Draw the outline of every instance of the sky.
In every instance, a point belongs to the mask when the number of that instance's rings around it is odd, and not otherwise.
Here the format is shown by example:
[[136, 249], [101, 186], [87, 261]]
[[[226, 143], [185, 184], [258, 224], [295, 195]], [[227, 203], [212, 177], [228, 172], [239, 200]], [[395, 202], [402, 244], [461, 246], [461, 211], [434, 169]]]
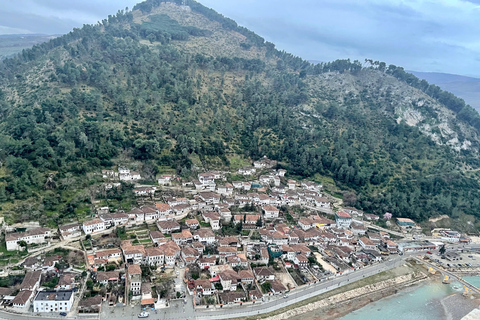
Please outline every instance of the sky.
[[[200, 0], [202, 4], [212, 8], [262, 36], [268, 41], [275, 43], [276, 47], [308, 60], [321, 61], [329, 61], [346, 58], [363, 61], [367, 58], [401, 66], [408, 70], [452, 73], [480, 78], [480, 0], [279, 0]], [[126, 7], [132, 8], [138, 0], [16, 0], [14, 1], [0, 1], [0, 34], [27, 33], [61, 34], [87, 23], [94, 23]]]

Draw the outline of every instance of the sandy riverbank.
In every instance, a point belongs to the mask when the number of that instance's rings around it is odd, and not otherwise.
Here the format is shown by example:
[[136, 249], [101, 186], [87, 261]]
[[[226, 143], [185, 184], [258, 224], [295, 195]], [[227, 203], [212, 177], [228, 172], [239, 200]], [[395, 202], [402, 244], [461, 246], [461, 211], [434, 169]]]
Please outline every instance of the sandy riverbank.
[[424, 279], [419, 279], [419, 280], [398, 285], [369, 293], [353, 299], [348, 300], [322, 308], [315, 309], [295, 316], [290, 318], [292, 320], [303, 320], [307, 319], [320, 320], [331, 320], [340, 318], [371, 303], [392, 295], [397, 293], [401, 290], [428, 280]]
[[297, 320], [312, 319], [335, 319], [347, 314], [372, 302], [393, 294], [406, 287], [411, 286], [427, 279], [426, 274], [408, 264], [403, 266], [356, 282], [345, 288], [336, 290], [326, 294], [321, 295], [318, 300], [289, 310], [276, 315], [268, 316], [263, 318], [269, 320], [288, 320], [293, 319]]

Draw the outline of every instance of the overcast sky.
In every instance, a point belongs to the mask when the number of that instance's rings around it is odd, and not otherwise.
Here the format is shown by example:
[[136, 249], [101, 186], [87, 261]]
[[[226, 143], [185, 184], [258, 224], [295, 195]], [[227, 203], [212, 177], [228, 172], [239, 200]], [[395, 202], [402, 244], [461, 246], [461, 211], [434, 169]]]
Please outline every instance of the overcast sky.
[[[278, 49], [285, 50], [308, 60], [329, 61], [341, 58], [357, 59], [361, 61], [368, 58], [404, 67], [408, 70], [445, 72], [480, 77], [480, 0], [284, 0], [200, 0], [202, 4], [212, 8], [252, 30], [266, 39], [276, 44]], [[137, 1], [133, 0], [17, 0], [13, 1], [0, 1], [0, 34], [15, 33], [45, 33], [50, 34], [65, 33], [86, 23], [94, 23], [117, 11], [126, 7], [132, 8]]]

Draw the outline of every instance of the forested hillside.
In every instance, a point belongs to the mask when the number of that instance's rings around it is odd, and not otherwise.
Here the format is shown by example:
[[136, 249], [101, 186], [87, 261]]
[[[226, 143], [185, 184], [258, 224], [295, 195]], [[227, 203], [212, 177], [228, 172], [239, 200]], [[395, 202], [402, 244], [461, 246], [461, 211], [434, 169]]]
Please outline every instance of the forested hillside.
[[122, 10], [95, 25], [88, 25], [26, 51], [0, 64], [0, 206], [8, 221], [40, 220], [44, 224], [53, 224], [72, 219], [82, 219], [88, 216], [92, 199], [104, 198], [117, 199], [116, 206], [128, 209], [131, 202], [128, 195], [129, 186], [125, 185], [123, 195], [98, 193], [99, 171], [122, 163], [141, 171], [146, 180], [153, 181], [158, 173], [174, 171], [182, 177], [188, 178], [205, 169], [236, 167], [265, 155], [280, 162], [293, 175], [316, 179], [333, 178], [340, 188], [356, 194], [356, 206], [372, 213], [392, 212], [397, 215], [421, 220], [437, 214], [480, 216], [477, 210], [480, 200], [478, 168], [480, 116], [460, 99], [405, 72], [402, 68], [380, 62], [339, 60], [315, 65], [275, 48], [259, 36], [194, 1], [187, 1], [188, 7], [179, 6], [182, 1], [147, 0], [131, 10]]

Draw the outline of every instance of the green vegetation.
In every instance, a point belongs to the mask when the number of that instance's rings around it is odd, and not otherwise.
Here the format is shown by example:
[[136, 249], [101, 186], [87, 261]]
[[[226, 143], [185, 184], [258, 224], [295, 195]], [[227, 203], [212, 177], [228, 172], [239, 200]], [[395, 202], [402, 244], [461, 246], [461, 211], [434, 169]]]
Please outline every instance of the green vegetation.
[[[454, 218], [466, 215], [480, 217], [477, 209], [480, 203], [479, 148], [480, 116], [456, 97], [412, 76], [398, 67], [372, 61], [370, 67], [363, 67], [359, 61], [341, 60], [313, 65], [299, 58], [278, 50], [259, 36], [195, 1], [185, 1], [192, 10], [184, 15], [204, 15], [207, 19], [220, 23], [227, 38], [237, 32], [244, 36], [243, 41], [231, 36], [231, 47], [214, 47], [215, 54], [196, 46], [199, 39], [215, 39], [220, 36], [211, 26], [193, 27], [175, 19], [175, 14], [149, 14], [163, 1], [147, 0], [134, 7], [149, 16], [135, 22], [132, 12], [123, 10], [96, 25], [87, 25], [68, 34], [32, 48], [0, 64], [0, 205], [8, 223], [36, 220], [47, 226], [90, 218], [93, 198], [112, 208], [128, 210], [136, 204], [131, 184], [122, 183], [120, 187], [107, 190], [101, 185], [100, 169], [123, 164], [140, 171], [145, 181], [153, 181], [158, 173], [172, 170], [186, 179], [196, 175], [195, 165], [206, 167], [237, 168], [244, 164], [242, 159], [257, 159], [265, 155], [280, 162], [290, 175], [301, 178], [334, 180], [338, 188], [349, 191], [349, 204], [369, 212], [380, 214], [387, 212], [421, 221], [436, 214], [447, 214]], [[450, 121], [461, 141], [470, 141], [470, 150], [455, 151], [446, 145], [446, 137], [437, 145], [417, 127], [402, 121], [397, 124], [396, 111], [408, 107], [417, 108], [432, 123], [440, 117], [431, 105], [402, 105], [404, 91], [387, 89], [386, 76], [397, 85], [412, 86], [421, 97], [431, 96], [454, 113]], [[355, 90], [346, 94], [344, 88], [331, 85], [346, 80], [352, 81]], [[242, 224], [223, 228], [223, 234], [239, 234]], [[116, 231], [120, 239], [128, 238], [124, 231]], [[286, 214], [288, 222], [293, 223], [292, 215]]]
[[0, 287], [13, 287], [18, 284], [19, 284], [23, 281], [24, 277], [24, 275], [8, 275], [10, 276], [0, 278]]
[[264, 294], [269, 293], [271, 290], [271, 286], [270, 282], [264, 282], [261, 286], [262, 290]]
[[51, 277], [49, 281], [45, 282], [42, 283], [42, 285], [49, 288], [49, 289], [53, 289], [58, 284], [59, 280], [59, 278], [55, 276], [53, 277]]

